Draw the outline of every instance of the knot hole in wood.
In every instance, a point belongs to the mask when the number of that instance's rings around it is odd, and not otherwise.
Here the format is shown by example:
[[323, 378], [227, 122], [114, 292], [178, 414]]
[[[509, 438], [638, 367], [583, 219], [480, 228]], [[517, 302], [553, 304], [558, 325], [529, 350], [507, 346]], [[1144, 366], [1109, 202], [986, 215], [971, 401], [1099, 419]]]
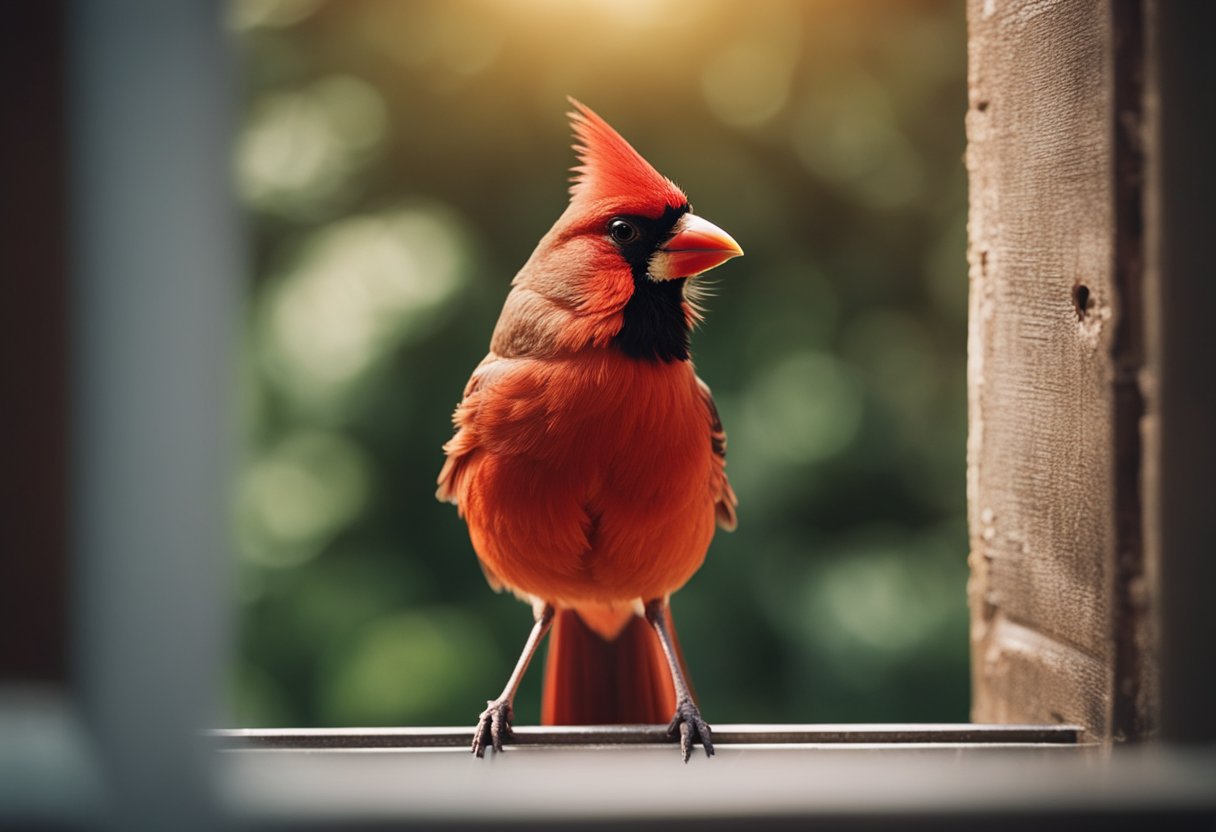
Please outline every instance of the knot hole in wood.
[[1078, 321], [1084, 321], [1089, 311], [1093, 306], [1094, 302], [1089, 287], [1082, 283], [1077, 283], [1072, 290], [1072, 298], [1074, 309], [1076, 313]]

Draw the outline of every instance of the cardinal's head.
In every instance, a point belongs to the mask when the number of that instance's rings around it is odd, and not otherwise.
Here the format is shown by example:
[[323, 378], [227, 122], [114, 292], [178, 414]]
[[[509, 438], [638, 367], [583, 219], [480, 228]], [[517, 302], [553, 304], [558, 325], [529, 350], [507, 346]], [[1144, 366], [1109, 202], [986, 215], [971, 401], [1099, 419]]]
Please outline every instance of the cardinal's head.
[[562, 337], [563, 347], [584, 346], [569, 339], [586, 340], [586, 346], [614, 348], [635, 359], [669, 362], [688, 359], [690, 330], [699, 317], [691, 279], [744, 252], [727, 232], [693, 213], [685, 193], [646, 161], [619, 133], [583, 104], [571, 99], [574, 110], [570, 114], [579, 164], [575, 166], [569, 206], [540, 244], [515, 281], [517, 288], [536, 293], [569, 313], [571, 319]]

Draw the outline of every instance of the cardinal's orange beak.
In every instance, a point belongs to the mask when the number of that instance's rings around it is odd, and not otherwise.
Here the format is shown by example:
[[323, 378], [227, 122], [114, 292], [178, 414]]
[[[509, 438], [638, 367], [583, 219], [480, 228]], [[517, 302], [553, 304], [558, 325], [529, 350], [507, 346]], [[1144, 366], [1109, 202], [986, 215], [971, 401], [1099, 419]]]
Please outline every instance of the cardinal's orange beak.
[[734, 257], [741, 256], [743, 251], [734, 239], [722, 229], [710, 222], [693, 214], [685, 214], [676, 224], [673, 236], [655, 253], [650, 262], [649, 274], [655, 280], [693, 277], [717, 266]]

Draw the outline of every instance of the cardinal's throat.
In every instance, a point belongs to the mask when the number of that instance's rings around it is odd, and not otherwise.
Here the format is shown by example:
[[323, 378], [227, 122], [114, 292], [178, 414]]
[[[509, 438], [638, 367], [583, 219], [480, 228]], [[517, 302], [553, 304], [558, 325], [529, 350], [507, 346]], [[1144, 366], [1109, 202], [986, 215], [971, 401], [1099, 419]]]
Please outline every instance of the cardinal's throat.
[[690, 356], [690, 327], [685, 308], [684, 291], [685, 278], [656, 281], [643, 274], [640, 281], [635, 274], [635, 290], [623, 311], [623, 326], [612, 342], [615, 346], [630, 357], [642, 360], [669, 362], [687, 360]]

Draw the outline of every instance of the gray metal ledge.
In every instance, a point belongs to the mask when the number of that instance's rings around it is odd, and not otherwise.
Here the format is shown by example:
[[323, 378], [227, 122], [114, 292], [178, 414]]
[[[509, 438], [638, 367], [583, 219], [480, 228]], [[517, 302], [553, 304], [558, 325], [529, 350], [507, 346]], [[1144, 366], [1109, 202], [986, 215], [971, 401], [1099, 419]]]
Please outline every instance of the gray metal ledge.
[[615, 829], [712, 832], [729, 829], [902, 830], [1048, 832], [1089, 828], [1143, 830], [1216, 828], [1216, 756], [1156, 747], [1112, 749], [1082, 741], [1076, 728], [1062, 726], [884, 725], [721, 725], [715, 733], [716, 756], [709, 760], [698, 750], [686, 765], [658, 726], [517, 729], [516, 742], [480, 761], [469, 754], [470, 729], [266, 730], [213, 732], [222, 795], [231, 815], [252, 830], [508, 829], [517, 830]]
[[[797, 746], [842, 745], [889, 746], [930, 745], [987, 747], [1020, 745], [1081, 746], [1082, 728], [1072, 725], [896, 724], [839, 724], [773, 725], [739, 724], [714, 726], [713, 738], [716, 749], [734, 745]], [[208, 732], [222, 750], [307, 749], [357, 750], [362, 749], [468, 749], [472, 738], [472, 727], [426, 727], [416, 728], [225, 729]], [[523, 726], [515, 728], [509, 746], [625, 746], [673, 744], [662, 725], [614, 725], [610, 726]]]

